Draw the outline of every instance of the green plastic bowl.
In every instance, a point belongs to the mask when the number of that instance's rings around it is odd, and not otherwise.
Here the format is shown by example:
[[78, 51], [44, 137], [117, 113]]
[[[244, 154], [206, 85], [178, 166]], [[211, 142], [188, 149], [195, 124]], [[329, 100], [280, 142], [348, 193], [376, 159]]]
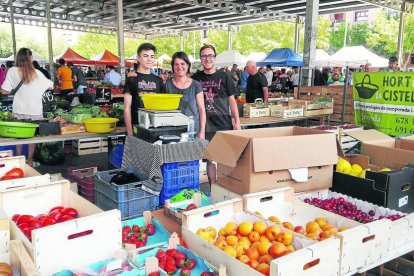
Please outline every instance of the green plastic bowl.
[[35, 134], [36, 128], [40, 125], [36, 124], [19, 122], [0, 122], [0, 136], [4, 137], [17, 138], [30, 138], [35, 136]]

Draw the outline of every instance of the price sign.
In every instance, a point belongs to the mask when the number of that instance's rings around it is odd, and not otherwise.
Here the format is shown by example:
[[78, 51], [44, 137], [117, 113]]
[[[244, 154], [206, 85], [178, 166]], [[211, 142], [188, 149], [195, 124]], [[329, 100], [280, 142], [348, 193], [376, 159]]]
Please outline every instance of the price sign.
[[102, 105], [109, 104], [111, 101], [111, 88], [96, 88], [96, 94], [95, 103], [98, 105]]

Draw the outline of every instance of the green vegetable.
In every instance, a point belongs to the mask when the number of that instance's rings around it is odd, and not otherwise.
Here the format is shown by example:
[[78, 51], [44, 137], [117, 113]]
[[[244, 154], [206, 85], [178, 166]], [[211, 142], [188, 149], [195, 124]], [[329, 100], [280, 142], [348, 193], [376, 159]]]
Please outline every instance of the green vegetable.
[[52, 143], [48, 143], [38, 144], [36, 145], [35, 158], [37, 160], [41, 163], [45, 164], [54, 165], [62, 164], [65, 158], [63, 143], [61, 142], [54, 142]]
[[102, 112], [98, 114], [94, 117], [97, 118], [109, 118], [108, 114], [104, 112]]

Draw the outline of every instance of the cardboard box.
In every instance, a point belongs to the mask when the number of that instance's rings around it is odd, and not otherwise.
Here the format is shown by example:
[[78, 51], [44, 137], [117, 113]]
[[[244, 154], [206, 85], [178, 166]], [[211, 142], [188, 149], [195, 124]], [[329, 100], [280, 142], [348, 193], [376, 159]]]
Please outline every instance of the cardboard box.
[[[366, 166], [372, 166], [372, 172], [367, 171], [365, 179], [358, 178], [338, 173], [334, 173], [334, 180], [333, 189], [339, 192], [348, 194], [354, 197], [369, 201], [381, 206], [409, 213], [414, 211], [414, 145], [414, 140], [410, 137], [406, 137], [399, 139], [395, 139], [376, 130], [365, 130], [346, 133], [362, 142], [361, 150], [361, 154], [367, 157], [351, 157]], [[392, 172], [375, 172], [382, 168], [391, 168]]]
[[302, 117], [304, 116], [304, 111], [303, 107], [296, 107], [277, 105], [273, 105], [269, 107], [270, 109], [270, 116], [275, 117], [287, 118]]
[[243, 117], [249, 118], [266, 117], [270, 116], [270, 110], [268, 105], [263, 103], [259, 104], [247, 103], [243, 105]]
[[61, 206], [72, 207], [78, 210], [80, 218], [33, 230], [31, 241], [24, 235], [14, 222], [10, 222], [11, 238], [21, 240], [41, 275], [51, 275], [69, 267], [78, 267], [104, 259], [112, 257], [114, 251], [122, 249], [121, 233], [122, 229], [119, 210], [104, 212], [88, 201], [71, 191], [69, 181], [65, 180], [53, 182], [46, 179], [28, 182], [36, 177], [19, 179], [12, 181], [3, 181], [0, 187], [0, 208], [9, 218], [14, 214], [25, 214], [36, 215], [47, 213], [53, 206]]
[[335, 134], [298, 127], [280, 127], [278, 128], [248, 129], [246, 130], [217, 132], [204, 153], [204, 157], [210, 160], [217, 161], [217, 171], [218, 183], [225, 188], [240, 195], [288, 186], [293, 187], [296, 192], [327, 188], [332, 185], [333, 165], [337, 163], [337, 147]]

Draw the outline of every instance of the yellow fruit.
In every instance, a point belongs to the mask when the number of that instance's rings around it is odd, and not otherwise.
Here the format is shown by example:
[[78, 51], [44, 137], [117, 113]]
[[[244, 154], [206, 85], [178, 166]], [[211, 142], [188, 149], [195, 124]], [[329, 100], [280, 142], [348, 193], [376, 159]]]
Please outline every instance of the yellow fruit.
[[280, 220], [276, 217], [274, 216], [270, 216], [268, 219], [268, 220], [280, 225], [282, 224]]
[[269, 254], [268, 251], [269, 249], [272, 245], [272, 243], [268, 242], [260, 242], [260, 243], [257, 247], [258, 250], [260, 255], [261, 256]]
[[225, 228], [224, 227], [220, 229], [218, 234], [221, 236], [226, 236], [227, 234]]
[[320, 217], [319, 217], [314, 220], [314, 221], [319, 224], [320, 228], [321, 227], [327, 224], [327, 222], [326, 218]]
[[243, 237], [239, 239], [239, 244], [244, 244], [249, 247], [250, 247], [252, 242], [250, 240], [248, 237]]
[[243, 222], [239, 225], [238, 230], [238, 232], [243, 236], [247, 236], [252, 232], [253, 228], [253, 224], [249, 222]]
[[209, 226], [206, 228], [204, 229], [209, 232], [210, 237], [213, 239], [216, 237], [217, 233], [216, 229], [214, 227], [210, 226]]
[[346, 160], [340, 157], [337, 164], [336, 169], [337, 172], [346, 173], [348, 174], [351, 170], [351, 164]]
[[349, 229], [348, 227], [341, 227], [343, 228], [339, 228], [338, 231], [341, 232], [345, 231]]
[[259, 242], [270, 242], [269, 238], [266, 238], [268, 237], [264, 235], [259, 238]]
[[294, 237], [292, 233], [290, 232], [283, 232], [279, 233], [276, 240], [279, 242], [280, 242], [287, 246], [288, 245], [290, 245], [293, 241]]
[[282, 225], [286, 228], [292, 230], [294, 230], [294, 225], [292, 223], [288, 222], [283, 222], [283, 224]]
[[362, 170], [358, 175], [358, 177], [363, 178], [365, 179], [366, 175], [366, 170]]
[[229, 246], [233, 246], [237, 244], [239, 239], [238, 238], [238, 237], [234, 235], [230, 235], [226, 237], [226, 241]]
[[211, 239], [209, 232], [204, 228], [201, 228], [197, 230], [196, 234], [205, 240], [210, 241]]
[[237, 252], [235, 248], [231, 246], [225, 246], [223, 250], [225, 252], [231, 256], [235, 258], [237, 256]]
[[222, 241], [216, 241], [214, 245], [221, 249], [222, 250], [224, 250], [225, 247], [228, 246], [228, 245], [225, 240], [220, 240]]
[[256, 211], [255, 214], [263, 218], [263, 216], [260, 212]]
[[362, 170], [363, 170], [361, 166], [357, 164], [354, 164], [350, 167], [352, 167], [352, 171], [358, 175]]
[[380, 172], [390, 172], [391, 170], [392, 169], [386, 168], [385, 167], [381, 169]]
[[234, 222], [230, 222], [226, 224], [224, 228], [227, 235], [235, 235], [237, 230], [237, 224]]
[[261, 235], [262, 235], [266, 232], [267, 226], [265, 222], [261, 221], [256, 221], [253, 225], [253, 230], [257, 232]]
[[248, 246], [247, 245], [238, 243], [235, 247], [236, 251], [236, 257], [238, 258], [242, 255], [244, 255], [245, 250], [246, 250], [250, 247]]

